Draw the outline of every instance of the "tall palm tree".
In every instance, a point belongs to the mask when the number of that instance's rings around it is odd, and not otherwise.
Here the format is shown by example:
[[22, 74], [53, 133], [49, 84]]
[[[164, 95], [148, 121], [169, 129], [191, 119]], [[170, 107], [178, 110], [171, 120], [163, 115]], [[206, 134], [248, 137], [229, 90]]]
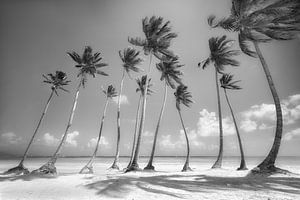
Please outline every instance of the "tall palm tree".
[[[135, 156], [135, 152], [138, 145], [139, 147], [141, 142], [141, 137], [142, 135], [140, 131], [138, 131], [139, 127], [141, 126], [141, 122], [139, 117], [140, 113], [140, 105], [146, 93], [146, 87], [147, 89], [147, 95], [150, 96], [153, 92], [154, 91], [150, 88], [152, 87], [151, 79], [148, 79], [145, 75], [140, 78], [136, 79], [137, 85], [138, 83], [138, 89], [137, 87], [136, 92], [140, 92], [140, 96], [138, 104], [137, 112], [136, 117], [135, 130], [134, 134], [132, 150], [130, 160], [127, 167], [123, 170], [126, 172], [131, 171], [132, 164], [133, 162], [137, 163], [137, 158], [139, 158]], [[138, 168], [134, 170], [139, 170]]]
[[221, 107], [219, 90], [218, 75], [220, 73], [222, 74], [224, 70], [224, 66], [229, 65], [233, 66], [237, 66], [240, 64], [235, 60], [231, 58], [239, 53], [235, 50], [230, 50], [231, 46], [232, 40], [228, 40], [225, 35], [221, 37], [213, 37], [209, 39], [210, 56], [206, 59], [198, 64], [199, 68], [202, 64], [202, 68], [204, 69], [211, 63], [213, 63], [215, 68], [215, 78], [217, 94], [218, 107], [219, 123], [219, 151], [217, 159], [212, 168], [219, 168], [222, 166], [223, 148], [223, 139], [222, 118]]
[[19, 175], [22, 174], [28, 174], [29, 170], [28, 169], [24, 167], [23, 163], [27, 157], [28, 155], [29, 149], [32, 144], [40, 126], [43, 119], [47, 111], [51, 101], [54, 93], [58, 96], [58, 94], [57, 90], [62, 90], [67, 92], [69, 91], [64, 88], [64, 86], [68, 85], [70, 81], [68, 80], [67, 79], [67, 74], [61, 71], [56, 71], [55, 74], [50, 73], [46, 75], [41, 75], [46, 79], [42, 82], [44, 82], [51, 85], [51, 92], [43, 111], [41, 116], [36, 127], [32, 136], [26, 149], [20, 162], [17, 167], [12, 168], [6, 171], [5, 174], [9, 174], [14, 173]]
[[[269, 1], [257, 0], [245, 1], [233, 0], [232, 3], [231, 13], [229, 17], [221, 19], [217, 23], [215, 20], [215, 16], [211, 16], [208, 18], [208, 22], [211, 27], [220, 27], [228, 31], [238, 32], [239, 45], [242, 51], [246, 54], [252, 57], [259, 57], [261, 63], [274, 101], [276, 112], [276, 128], [274, 140], [271, 150], [264, 160], [252, 171], [259, 173], [280, 171], [275, 167], [275, 163], [280, 146], [282, 135], [282, 130], [283, 124], [280, 100], [273, 81], [271, 75], [269, 68], [265, 60], [259, 47], [259, 43], [269, 42], [273, 40], [291, 40], [295, 38], [300, 31], [300, 0], [283, 0]], [[250, 49], [249, 42], [252, 42], [256, 50], [254, 51]]]
[[145, 170], [154, 170], [153, 161], [156, 145], [157, 138], [161, 121], [163, 116], [165, 106], [167, 98], [167, 88], [169, 85], [172, 89], [176, 89], [175, 82], [179, 83], [177, 84], [182, 84], [180, 76], [182, 75], [182, 72], [178, 69], [184, 65], [180, 65], [177, 57], [173, 57], [175, 58], [166, 59], [168, 58], [162, 60], [161, 62], [156, 65], [157, 69], [161, 72], [161, 76], [160, 80], [165, 82], [164, 87], [164, 93], [163, 102], [160, 113], [155, 132], [154, 137], [152, 149], [150, 158], [147, 165], [144, 169]]
[[79, 77], [79, 81], [75, 94], [72, 107], [69, 118], [67, 126], [60, 142], [55, 152], [48, 162], [42, 166], [38, 169], [33, 171], [33, 173], [50, 174], [56, 174], [56, 169], [55, 164], [68, 134], [68, 131], [72, 124], [73, 119], [77, 103], [80, 88], [83, 87], [84, 89], [87, 79], [87, 75], [90, 75], [94, 77], [98, 74], [106, 76], [108, 76], [109, 75], [99, 69], [100, 68], [107, 66], [107, 64], [105, 63], [100, 62], [102, 58], [101, 59], [100, 54], [101, 53], [97, 52], [93, 54], [93, 50], [90, 46], [86, 46], [82, 55], [83, 56], [79, 56], [76, 52], [68, 52], [68, 54], [76, 63], [75, 68], [79, 68], [79, 72], [77, 76]]
[[[94, 152], [91, 157], [87, 164], [81, 169], [79, 173], [92, 173], [90, 174], [94, 173], [93, 170], [93, 163], [95, 158], [97, 154], [98, 149], [100, 142], [102, 131], [103, 126], [106, 114], [107, 107], [110, 99], [117, 96], [117, 93], [113, 85], [109, 85], [107, 89], [102, 89], [102, 90], [106, 97], [106, 102], [104, 106], [103, 113], [102, 117], [101, 122], [99, 133], [96, 145]], [[87, 172], [86, 171], [87, 169]]]
[[131, 71], [138, 72], [140, 72], [140, 69], [136, 66], [140, 64], [143, 60], [139, 57], [140, 52], [135, 50], [135, 49], [128, 47], [123, 50], [123, 52], [119, 50], [119, 55], [123, 63], [122, 68], [123, 66], [123, 71], [121, 80], [120, 85], [120, 92], [118, 97], [118, 101], [117, 120], [117, 134], [118, 132], [117, 138], [117, 142], [115, 158], [113, 163], [111, 167], [109, 168], [114, 169], [120, 169], [119, 166], [119, 146], [121, 133], [120, 116], [120, 103], [121, 103], [120, 99], [122, 94], [124, 78], [125, 78], [125, 71], [129, 76]]
[[[149, 64], [148, 69], [146, 73], [146, 79], [150, 74], [151, 69], [152, 55], [153, 55], [159, 59], [159, 60], [163, 59], [163, 55], [170, 57], [175, 57], [172, 51], [169, 50], [170, 45], [172, 39], [177, 37], [177, 34], [171, 32], [171, 28], [169, 26], [169, 21], [163, 24], [163, 18], [161, 17], [152, 16], [150, 19], [147, 17], [142, 20], [143, 31], [145, 35], [145, 39], [139, 38], [140, 37], [134, 38], [129, 38], [128, 41], [132, 44], [138, 46], [143, 47], [144, 53], [145, 55], [149, 55]], [[140, 145], [138, 144], [135, 149], [134, 158], [131, 165], [126, 171], [140, 170], [138, 163]], [[139, 133], [140, 135], [143, 131], [145, 121], [146, 103], [147, 99], [147, 95], [144, 94], [143, 100], [140, 126], [139, 127]], [[148, 88], [146, 84], [145, 90], [145, 94], [147, 94]]]
[[241, 89], [241, 87], [235, 84], [239, 82], [240, 81], [233, 81], [233, 75], [227, 74], [223, 74], [220, 80], [221, 87], [223, 88], [226, 99], [228, 105], [232, 116], [236, 131], [239, 144], [240, 151], [241, 157], [240, 167], [236, 170], [247, 170], [244, 154], [241, 138], [239, 130], [237, 124], [235, 116], [231, 105], [227, 94], [227, 89], [232, 90], [237, 90]]
[[192, 98], [191, 100], [192, 96], [191, 94], [188, 90], [187, 92], [187, 86], [181, 84], [177, 87], [175, 92], [174, 93], [176, 101], [176, 108], [179, 114], [183, 130], [185, 135], [187, 146], [187, 151], [186, 160], [183, 168], [182, 171], [192, 171], [192, 170], [189, 165], [190, 152], [190, 148], [188, 136], [185, 128], [184, 123], [182, 118], [180, 105], [182, 104], [188, 107], [190, 107], [190, 104], [193, 103]]

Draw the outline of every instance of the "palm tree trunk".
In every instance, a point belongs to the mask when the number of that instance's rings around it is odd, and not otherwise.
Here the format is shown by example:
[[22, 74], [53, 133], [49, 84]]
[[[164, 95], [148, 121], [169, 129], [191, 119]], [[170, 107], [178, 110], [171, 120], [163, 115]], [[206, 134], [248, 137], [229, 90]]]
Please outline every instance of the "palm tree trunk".
[[88, 171], [88, 173], [93, 173], [93, 164], [95, 157], [96, 157], [99, 146], [102, 133], [103, 126], [106, 114], [106, 112], [109, 100], [107, 96], [106, 101], [104, 108], [102, 117], [101, 122], [99, 133], [96, 145], [94, 152], [91, 157], [87, 164], [81, 169], [79, 173], [84, 173], [84, 170], [87, 169]]
[[77, 87], [73, 102], [72, 110], [71, 111], [66, 129], [64, 133], [60, 143], [55, 152], [48, 162], [41, 167], [37, 170], [34, 170], [33, 173], [41, 173], [52, 174], [56, 174], [56, 169], [55, 164], [59, 155], [61, 149], [66, 139], [68, 132], [69, 128], [71, 127], [76, 107], [79, 94], [79, 90], [83, 81], [80, 80], [78, 87]]
[[218, 156], [216, 161], [212, 167], [213, 168], [221, 168], [222, 164], [223, 152], [223, 135], [222, 120], [221, 105], [220, 98], [218, 78], [218, 73], [216, 67], [215, 68], [215, 74], [217, 94], [218, 107], [219, 123], [219, 151]]
[[54, 89], [52, 89], [52, 91], [49, 97], [45, 106], [42, 114], [40, 118], [36, 128], [33, 134], [22, 158], [20, 162], [17, 167], [12, 168], [6, 171], [5, 173], [15, 173], [13, 172], [18, 171], [18, 173], [22, 171], [24, 174], [28, 174], [29, 172], [29, 170], [28, 169], [24, 167], [23, 163], [24, 161], [27, 157], [29, 149], [36, 135], [42, 121], [47, 111], [54, 93]]
[[241, 138], [237, 124], [234, 113], [229, 100], [228, 98], [226, 89], [224, 87], [224, 92], [228, 106], [229, 106], [230, 110], [233, 120], [237, 135], [239, 144], [240, 151], [241, 157], [240, 168], [239, 166], [238, 170], [247, 170], [246, 164], [245, 161], [244, 153], [242, 143]]
[[140, 123], [138, 135], [137, 142], [136, 144], [134, 156], [131, 164], [129, 168], [127, 168], [126, 172], [132, 171], [141, 170], [139, 167], [138, 163], [139, 155], [140, 144], [141, 142], [141, 138], [143, 131], [145, 120], [146, 107], [148, 87], [148, 81], [149, 77], [148, 77], [150, 73], [150, 69], [152, 60], [152, 53], [150, 53], [150, 59], [148, 69], [148, 71], [146, 75], [146, 81], [145, 90], [143, 96], [143, 106]]
[[123, 69], [122, 80], [121, 78], [120, 88], [120, 92], [118, 98], [118, 102], [117, 119], [117, 134], [118, 132], [117, 138], [117, 142], [115, 158], [113, 163], [111, 167], [109, 168], [114, 169], [119, 169], [117, 170], [121, 169], [119, 167], [119, 151], [120, 137], [121, 133], [120, 116], [120, 103], [121, 103], [120, 99], [122, 94], [124, 78], [125, 76], [125, 69]]
[[37, 126], [26, 149], [22, 159], [20, 162], [19, 166], [22, 166], [24, 161], [26, 158], [30, 147], [36, 135], [42, 121], [47, 111], [54, 93], [54, 89], [52, 89], [52, 91], [49, 97], [45, 106], [42, 114], [40, 118]]
[[276, 169], [275, 165], [275, 161], [277, 157], [281, 141], [283, 124], [282, 113], [281, 107], [280, 100], [278, 95], [274, 84], [267, 64], [259, 48], [258, 43], [254, 42], [254, 45], [258, 56], [260, 60], [265, 74], [269, 85], [274, 102], [276, 111], [276, 119], [277, 117], [276, 125], [276, 129], [274, 141], [271, 149], [269, 153], [262, 163], [259, 164], [258, 167], [261, 172], [268, 171], [275, 171]]
[[165, 84], [164, 93], [163, 102], [160, 113], [158, 122], [156, 128], [154, 138], [151, 154], [149, 161], [147, 165], [144, 169], [145, 170], [155, 170], [155, 169], [152, 163], [153, 163], [153, 161], [156, 145], [158, 133], [160, 125], [160, 123], [162, 119], [163, 115], [166, 102], [167, 96], [167, 84], [165, 80]]
[[137, 133], [139, 123], [139, 119], [140, 107], [142, 95], [142, 93], [139, 98], [137, 111], [136, 116], [135, 128], [133, 141], [131, 154], [129, 163], [126, 169], [129, 168], [132, 162], [134, 154], [136, 142], [137, 135], [138, 131]]
[[183, 172], [186, 171], [192, 171], [192, 170], [189, 165], [190, 153], [190, 148], [188, 136], [185, 128], [181, 113], [179, 109], [177, 109], [180, 117], [181, 122], [184, 132], [186, 140], [187, 146], [187, 151], [186, 160], [184, 166], [182, 170]]

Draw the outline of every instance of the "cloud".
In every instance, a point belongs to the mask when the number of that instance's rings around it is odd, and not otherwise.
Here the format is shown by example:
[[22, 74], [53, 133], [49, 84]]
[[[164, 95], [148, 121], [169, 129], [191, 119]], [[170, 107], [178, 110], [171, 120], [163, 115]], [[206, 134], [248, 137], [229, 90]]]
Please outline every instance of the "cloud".
[[[61, 140], [61, 137], [60, 139], [55, 137], [55, 136], [49, 133], [45, 133], [42, 138], [37, 140], [37, 142], [43, 145], [52, 146], [57, 146]], [[79, 134], [78, 130], [70, 133], [69, 132], [66, 138], [66, 142], [65, 140], [66, 147], [77, 147], [78, 143], [77, 144], [76, 138]]]
[[49, 133], [45, 133], [43, 136], [42, 141], [42, 143], [48, 146], [54, 146], [58, 145], [59, 139], [55, 138], [55, 136], [54, 136]]
[[[121, 95], [120, 98], [120, 104], [129, 104], [129, 101], [126, 95]], [[117, 105], [118, 103], [118, 98], [120, 97], [116, 96], [118, 97], [114, 97], [113, 100]]]
[[[268, 129], [274, 127], [274, 123], [276, 120], [275, 104], [264, 104], [264, 103], [260, 105], [254, 105], [250, 107], [251, 108], [241, 113], [242, 116], [241, 127], [244, 131], [249, 132], [259, 129], [259, 130], [263, 130]], [[287, 99], [283, 99], [281, 102], [282, 113], [283, 117], [283, 121], [285, 125], [293, 124], [297, 122], [300, 118], [300, 94], [296, 94], [296, 95], [289, 96]]]
[[159, 145], [163, 148], [171, 149], [180, 148], [181, 150], [182, 146], [182, 141], [180, 140], [176, 141], [172, 141], [171, 136], [170, 134], [166, 135], [162, 135], [160, 140], [159, 141]]
[[74, 131], [70, 133], [68, 133], [66, 140], [66, 145], [69, 146], [73, 147], [77, 147], [77, 144], [76, 137], [78, 137], [79, 133], [78, 131]]
[[[97, 143], [98, 138], [94, 138], [90, 139], [90, 140], [87, 145], [89, 148], [95, 148], [95, 147]], [[100, 146], [102, 146], [106, 147], [110, 144], [109, 143], [105, 137], [103, 136], [101, 136], [100, 141]]]
[[[186, 149], [186, 140], [185, 135], [183, 129], [181, 129], [179, 134], [179, 138], [177, 140], [173, 140], [171, 135], [170, 134], [164, 135], [162, 135], [160, 140], [159, 141], [159, 145], [163, 148], [174, 149], [181, 150]], [[194, 130], [190, 131], [189, 132], [187, 128], [187, 133], [191, 149], [192, 148], [206, 148], [204, 143], [200, 141], [200, 139], [196, 132]]]
[[[200, 112], [200, 116], [197, 125], [197, 134], [200, 134], [198, 135], [206, 137], [209, 136], [218, 136], [219, 134], [219, 122], [216, 116], [216, 113], [214, 112], [209, 112], [205, 109], [204, 109]], [[222, 119], [223, 130], [223, 134], [226, 135], [231, 135], [235, 133], [235, 129], [232, 120], [228, 117], [226, 117]]]
[[291, 131], [286, 133], [283, 138], [284, 141], [289, 141], [296, 137], [300, 137], [300, 128], [296, 128], [298, 129], [295, 129]]
[[256, 130], [258, 126], [256, 122], [249, 119], [244, 119], [246, 120], [241, 121], [241, 123], [240, 127], [243, 131], [248, 132], [250, 132]]
[[16, 134], [12, 132], [9, 132], [1, 134], [1, 138], [0, 136], [1, 140], [0, 139], [1, 143], [5, 144], [9, 144], [14, 145], [19, 144], [23, 141], [22, 137], [16, 135]]

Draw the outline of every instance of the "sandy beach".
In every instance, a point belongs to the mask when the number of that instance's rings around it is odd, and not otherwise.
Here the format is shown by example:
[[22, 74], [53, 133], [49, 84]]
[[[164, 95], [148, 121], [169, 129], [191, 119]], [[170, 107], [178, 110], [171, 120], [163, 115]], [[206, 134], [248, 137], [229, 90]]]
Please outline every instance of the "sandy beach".
[[[274, 175], [266, 177], [259, 177], [247, 176], [249, 171], [236, 171], [234, 167], [235, 163], [230, 159], [224, 160], [224, 167], [221, 169], [210, 169], [210, 163], [206, 163], [207, 159], [192, 159], [191, 166], [194, 172], [180, 172], [182, 165], [181, 159], [171, 158], [166, 159], [162, 158], [157, 159], [155, 165], [157, 168], [157, 172], [136, 172], [124, 173], [119, 171], [107, 170], [111, 164], [112, 158], [98, 158], [95, 167], [95, 175], [77, 174], [87, 158], [65, 159], [60, 160], [57, 164], [59, 172], [58, 177], [44, 177], [28, 176], [10, 177], [2, 175], [0, 179], [0, 200], [15, 199], [33, 200], [42, 199], [109, 199], [126, 199], [130, 200], [155, 199], [235, 199], [252, 199], [291, 200], [300, 199], [300, 175]], [[290, 159], [291, 163], [282, 164], [279, 166], [299, 174], [300, 170], [297, 160]], [[28, 161], [28, 166], [31, 170], [37, 167], [45, 158], [43, 159], [32, 159]], [[5, 167], [12, 167], [16, 160], [1, 160], [1, 170], [3, 171]], [[122, 157], [121, 162], [122, 166], [126, 166], [126, 159]], [[249, 169], [255, 166], [253, 159], [249, 164]], [[144, 166], [146, 159], [142, 159], [141, 166]]]

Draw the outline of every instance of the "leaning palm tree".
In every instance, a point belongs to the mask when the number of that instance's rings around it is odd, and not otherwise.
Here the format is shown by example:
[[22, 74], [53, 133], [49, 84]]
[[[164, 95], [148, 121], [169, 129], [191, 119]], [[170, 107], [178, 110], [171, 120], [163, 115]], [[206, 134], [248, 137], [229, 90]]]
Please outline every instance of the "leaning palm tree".
[[24, 167], [23, 163], [27, 157], [28, 155], [29, 149], [32, 144], [40, 126], [43, 119], [47, 111], [54, 93], [58, 96], [58, 94], [57, 90], [62, 90], [67, 92], [69, 91], [62, 87], [68, 85], [70, 81], [68, 80], [67, 79], [67, 74], [61, 71], [56, 71], [55, 74], [50, 73], [46, 75], [41, 75], [46, 79], [42, 82], [44, 82], [51, 85], [51, 92], [43, 111], [41, 116], [36, 127], [23, 156], [18, 166], [10, 169], [3, 173], [8, 174], [13, 173], [19, 175], [23, 174], [27, 174], [30, 173], [28, 169]]
[[138, 65], [143, 61], [139, 56], [140, 52], [135, 50], [135, 49], [128, 47], [123, 50], [123, 52], [119, 50], [119, 55], [123, 63], [122, 68], [123, 66], [123, 71], [121, 80], [120, 85], [120, 92], [118, 98], [117, 120], [117, 134], [118, 132], [117, 138], [117, 142], [115, 158], [113, 163], [111, 167], [109, 168], [114, 169], [120, 169], [119, 166], [119, 146], [121, 133], [120, 116], [120, 107], [121, 101], [120, 101], [122, 93], [123, 88], [123, 84], [125, 76], [125, 72], [130, 76], [129, 72], [133, 71], [136, 72], [140, 72], [140, 69], [136, 66]]
[[[163, 55], [170, 57], [175, 57], [172, 51], [169, 50], [170, 45], [172, 39], [177, 37], [177, 34], [171, 32], [171, 28], [169, 26], [169, 21], [163, 24], [163, 18], [161, 17], [152, 16], [150, 19], [147, 17], [142, 20], [143, 31], [145, 35], [145, 39], [137, 38], [129, 38], [128, 41], [132, 44], [138, 46], [143, 47], [144, 53], [145, 55], [149, 55], [150, 59], [149, 60], [149, 64], [148, 69], [146, 73], [147, 78], [150, 74], [151, 65], [152, 59], [152, 54], [159, 59], [163, 59]], [[134, 157], [133, 161], [127, 171], [140, 170], [138, 163], [139, 153], [140, 148], [138, 143], [135, 149]], [[140, 135], [143, 131], [145, 121], [146, 103], [148, 95], [144, 95], [143, 100], [140, 126], [139, 127], [139, 133]], [[145, 94], [147, 94], [148, 88], [146, 84], [145, 90]]]
[[212, 168], [219, 168], [222, 166], [223, 148], [223, 139], [222, 118], [221, 107], [219, 90], [218, 75], [220, 73], [222, 74], [224, 70], [224, 66], [229, 65], [233, 66], [237, 66], [240, 64], [235, 60], [231, 58], [239, 53], [235, 50], [230, 50], [231, 46], [232, 40], [228, 40], [225, 35], [221, 37], [213, 37], [209, 39], [210, 56], [206, 59], [198, 64], [199, 68], [202, 64], [202, 68], [204, 69], [211, 63], [213, 63], [215, 68], [215, 76], [217, 95], [218, 106], [219, 124], [219, 151], [217, 159]]
[[150, 158], [147, 165], [144, 169], [145, 170], [155, 170], [154, 166], [153, 165], [153, 161], [156, 145], [157, 138], [161, 121], [163, 116], [165, 106], [167, 98], [167, 88], [169, 85], [172, 89], [176, 89], [175, 83], [182, 84], [180, 76], [182, 75], [182, 72], [178, 69], [184, 65], [180, 65], [177, 57], [173, 57], [175, 58], [170, 58], [168, 59], [166, 58], [156, 65], [157, 69], [161, 72], [161, 76], [160, 80], [165, 82], [164, 87], [164, 92], [163, 103], [161, 109], [154, 136], [153, 144]]
[[[273, 144], [269, 153], [266, 157], [253, 171], [259, 173], [281, 171], [275, 167], [275, 163], [278, 153], [281, 141], [283, 123], [281, 106], [279, 97], [273, 82], [269, 68], [265, 60], [259, 47], [259, 43], [269, 42], [273, 40], [291, 40], [297, 37], [300, 31], [300, 0], [286, 0], [266, 1], [262, 0], [250, 1], [246, 1], [232, 0], [231, 16], [224, 18], [217, 22], [215, 20], [215, 16], [211, 16], [208, 18], [208, 22], [211, 27], [220, 27], [228, 31], [238, 32], [239, 45], [242, 51], [246, 54], [252, 57], [259, 57], [261, 63], [268, 82], [269, 87], [274, 101], [276, 112], [276, 130]], [[250, 49], [249, 42], [252, 42], [256, 50], [254, 51]]]
[[72, 107], [69, 118], [67, 126], [60, 142], [55, 152], [48, 162], [42, 166], [38, 169], [33, 171], [33, 173], [50, 174], [56, 174], [56, 169], [55, 164], [68, 134], [68, 131], [72, 124], [73, 119], [77, 103], [80, 88], [83, 87], [84, 89], [87, 79], [87, 75], [90, 75], [94, 77], [98, 74], [106, 76], [108, 76], [109, 75], [99, 69], [100, 68], [107, 66], [107, 64], [105, 63], [100, 62], [102, 58], [101, 59], [99, 51], [93, 54], [93, 52], [92, 47], [86, 46], [82, 56], [81, 57], [75, 52], [68, 52], [68, 54], [76, 63], [75, 67], [80, 69], [79, 70], [78, 77], [79, 77], [79, 81], [75, 94]]
[[187, 146], [187, 151], [186, 160], [184, 166], [182, 170], [183, 172], [188, 171], [192, 171], [192, 170], [189, 165], [190, 152], [190, 148], [188, 136], [185, 128], [184, 123], [182, 118], [180, 105], [182, 104], [188, 107], [189, 107], [191, 103], [193, 103], [192, 98], [191, 100], [192, 96], [191, 93], [187, 91], [187, 86], [181, 84], [177, 87], [175, 92], [174, 93], [176, 101], [176, 108], [179, 114], [183, 130], [185, 135]]
[[247, 170], [244, 154], [241, 138], [239, 130], [237, 124], [235, 116], [231, 105], [227, 94], [227, 89], [232, 90], [238, 90], [242, 88], [235, 84], [239, 82], [240, 81], [233, 81], [233, 75], [227, 74], [223, 74], [220, 80], [221, 87], [223, 88], [227, 103], [229, 107], [236, 131], [239, 145], [241, 157], [240, 167], [236, 170]]
[[104, 106], [103, 113], [102, 117], [101, 122], [99, 133], [96, 145], [94, 152], [91, 157], [87, 164], [81, 169], [79, 173], [89, 173], [93, 174], [94, 173], [93, 168], [93, 163], [95, 158], [97, 154], [98, 149], [100, 142], [102, 131], [103, 126], [106, 114], [107, 107], [110, 99], [117, 96], [117, 93], [113, 85], [109, 85], [107, 89], [102, 89], [102, 90], [106, 97], [106, 102]]
[[144, 98], [146, 87], [146, 81], [148, 82], [147, 87], [147, 95], [150, 96], [153, 92], [154, 91], [150, 88], [152, 87], [151, 79], [147, 79], [147, 78], [145, 75], [140, 78], [136, 79], [137, 85], [138, 83], [138, 89], [137, 87], [136, 92], [140, 92], [140, 94], [137, 111], [136, 117], [135, 128], [134, 136], [133, 140], [132, 149], [131, 153], [130, 160], [127, 167], [124, 170], [126, 173], [130, 167], [131, 167], [132, 163], [136, 157], [135, 158], [134, 153], [137, 145], [138, 146], [139, 146], [141, 142], [141, 135], [138, 131], [140, 124], [140, 117], [139, 119], [140, 111], [140, 107], [142, 100], [143, 96]]

